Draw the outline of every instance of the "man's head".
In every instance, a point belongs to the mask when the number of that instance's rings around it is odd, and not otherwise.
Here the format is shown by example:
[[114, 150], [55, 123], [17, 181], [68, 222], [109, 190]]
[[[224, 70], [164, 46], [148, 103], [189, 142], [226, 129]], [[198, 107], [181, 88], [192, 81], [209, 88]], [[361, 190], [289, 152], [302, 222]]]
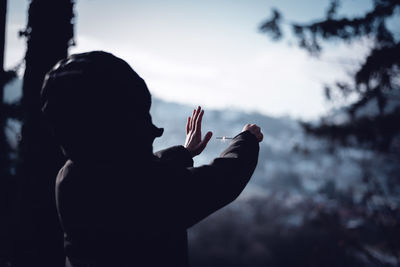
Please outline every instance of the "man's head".
[[42, 110], [53, 129], [57, 138], [69, 158], [89, 158], [103, 152], [108, 153], [120, 153], [122, 147], [137, 144], [136, 149], [140, 151], [147, 149], [154, 139], [162, 134], [162, 130], [155, 127], [152, 123], [149, 112], [151, 104], [151, 96], [143, 79], [123, 60], [109, 53], [98, 51], [72, 55], [62, 60], [47, 74], [44, 82], [41, 96], [42, 104]]

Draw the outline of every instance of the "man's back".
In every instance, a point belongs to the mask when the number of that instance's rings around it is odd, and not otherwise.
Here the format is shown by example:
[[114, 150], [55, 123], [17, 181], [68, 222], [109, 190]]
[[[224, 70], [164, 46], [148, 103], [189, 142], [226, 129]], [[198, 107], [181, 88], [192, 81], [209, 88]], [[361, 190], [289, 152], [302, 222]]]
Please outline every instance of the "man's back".
[[[167, 195], [174, 192], [167, 187], [172, 187], [174, 180], [168, 184], [164, 183], [168, 178], [162, 174], [166, 172], [160, 164], [138, 162], [131, 165], [80, 166], [69, 161], [64, 167], [58, 178], [57, 185], [57, 197], [60, 216], [66, 235], [65, 246], [67, 255], [71, 257], [70, 261], [85, 262], [95, 265], [119, 266], [119, 262], [125, 266], [136, 266], [145, 263], [171, 262], [178, 266], [184, 266], [187, 259], [182, 263], [182, 257], [186, 252], [186, 247], [179, 247], [186, 243], [186, 230], [181, 227], [171, 227], [171, 217], [167, 208], [172, 200]], [[173, 255], [179, 252], [179, 258]]]

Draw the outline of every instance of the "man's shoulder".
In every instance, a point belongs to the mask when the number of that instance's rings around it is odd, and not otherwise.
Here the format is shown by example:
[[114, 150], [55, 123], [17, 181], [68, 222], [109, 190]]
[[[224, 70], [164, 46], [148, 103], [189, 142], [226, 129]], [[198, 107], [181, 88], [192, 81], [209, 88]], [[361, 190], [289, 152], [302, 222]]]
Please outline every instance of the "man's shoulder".
[[[82, 165], [83, 164], [78, 164], [71, 160], [67, 160], [64, 165], [59, 171], [57, 175], [56, 182], [56, 189], [62, 188], [66, 189], [67, 188], [74, 188], [74, 190], [78, 190], [75, 188], [84, 186], [84, 184], [89, 183], [96, 177], [100, 180], [99, 176], [91, 167]], [[102, 173], [101, 171], [97, 173]]]
[[59, 171], [57, 175], [56, 182], [56, 186], [58, 186], [62, 183], [63, 183], [67, 176], [70, 176], [73, 171], [74, 167], [74, 163], [70, 160], [67, 160], [64, 165]]

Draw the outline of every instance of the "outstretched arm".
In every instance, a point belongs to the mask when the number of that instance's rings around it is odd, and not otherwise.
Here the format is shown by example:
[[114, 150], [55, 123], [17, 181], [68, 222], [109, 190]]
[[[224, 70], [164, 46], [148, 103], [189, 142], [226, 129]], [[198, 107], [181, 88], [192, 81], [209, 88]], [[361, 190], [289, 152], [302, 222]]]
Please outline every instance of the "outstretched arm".
[[187, 228], [195, 224], [214, 212], [236, 199], [245, 187], [253, 173], [258, 161], [259, 145], [258, 143], [262, 141], [263, 137], [259, 127], [253, 124], [248, 124], [243, 129], [243, 131], [234, 138], [227, 149], [219, 157], [215, 159], [209, 164], [194, 168], [176, 170], [173, 188], [174, 204], [171, 206], [176, 208], [174, 209], [177, 220], [176, 222]]

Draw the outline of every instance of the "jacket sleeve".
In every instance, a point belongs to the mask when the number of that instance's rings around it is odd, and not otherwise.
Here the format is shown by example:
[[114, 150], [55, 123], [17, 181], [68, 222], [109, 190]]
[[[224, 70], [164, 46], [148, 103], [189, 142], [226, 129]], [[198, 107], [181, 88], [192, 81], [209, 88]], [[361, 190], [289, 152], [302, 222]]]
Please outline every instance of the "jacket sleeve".
[[159, 159], [169, 164], [182, 167], [193, 167], [193, 160], [191, 155], [187, 149], [185, 147], [181, 146], [174, 146], [154, 153]]
[[180, 217], [183, 216], [183, 221], [186, 228], [190, 227], [224, 206], [236, 199], [246, 186], [254, 171], [257, 164], [259, 151], [259, 145], [255, 136], [249, 132], [245, 131], [236, 136], [232, 141], [229, 146], [219, 157], [215, 159], [209, 164], [194, 168], [187, 168], [181, 181], [182, 185], [179, 194], [184, 199], [177, 200], [177, 204], [180, 208]]

